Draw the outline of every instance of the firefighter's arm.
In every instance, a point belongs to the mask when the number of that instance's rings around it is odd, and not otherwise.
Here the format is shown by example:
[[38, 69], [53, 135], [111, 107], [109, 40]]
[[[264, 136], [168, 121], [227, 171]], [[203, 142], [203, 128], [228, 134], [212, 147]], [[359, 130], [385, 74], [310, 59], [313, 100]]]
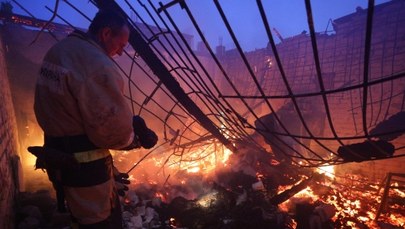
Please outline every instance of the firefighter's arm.
[[78, 103], [86, 134], [95, 145], [101, 148], [116, 149], [135, 148], [140, 147], [137, 143], [132, 124], [132, 119], [133, 115], [127, 100], [124, 96], [122, 90], [124, 83], [118, 72], [111, 66], [106, 65], [102, 67], [95, 72], [78, 86], [81, 88], [77, 90], [76, 97]]

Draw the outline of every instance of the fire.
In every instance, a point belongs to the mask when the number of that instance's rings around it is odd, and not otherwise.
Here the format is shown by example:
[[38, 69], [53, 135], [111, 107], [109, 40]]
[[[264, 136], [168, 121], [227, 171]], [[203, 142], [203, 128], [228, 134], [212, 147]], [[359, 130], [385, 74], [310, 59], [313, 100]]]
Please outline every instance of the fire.
[[155, 197], [163, 201], [164, 203], [166, 200], [166, 196], [163, 194], [159, 192], [156, 192], [155, 195]]
[[[282, 211], [289, 212], [294, 207], [292, 206], [296, 201], [300, 202], [303, 201], [312, 203], [320, 197], [316, 195], [310, 187], [306, 187], [306, 188], [297, 193], [291, 198], [285, 202], [279, 205], [279, 209]], [[279, 188], [278, 193], [280, 193], [290, 188], [283, 187], [279, 186], [282, 188]]]
[[335, 178], [335, 169], [333, 165], [329, 165], [327, 166], [322, 166], [316, 169], [316, 171], [320, 174], [324, 174], [330, 178], [333, 179]]
[[218, 152], [217, 148], [217, 144], [214, 143], [207, 146], [202, 149], [201, 148], [197, 148], [194, 150], [187, 153], [187, 155], [183, 155], [183, 159], [182, 157], [180, 161], [178, 157], [172, 157], [169, 162], [169, 168], [174, 170], [176, 169], [182, 171], [186, 171], [189, 173], [200, 173], [204, 175], [207, 175], [213, 171], [217, 168], [222, 166], [226, 166], [226, 162], [228, 161], [229, 157], [232, 153], [229, 149], [223, 148], [222, 152]]
[[[297, 193], [290, 199], [279, 205], [281, 211], [289, 212], [293, 211], [295, 203], [304, 202], [308, 203], [321, 202], [333, 205], [336, 209], [336, 213], [332, 220], [341, 227], [360, 228], [380, 228], [376, 219], [376, 214], [381, 202], [381, 198], [378, 194], [379, 186], [371, 184], [367, 186], [366, 178], [350, 175], [351, 176], [337, 178], [334, 174], [334, 166], [327, 166], [316, 169], [317, 172], [323, 174], [330, 179], [316, 185], [330, 188], [327, 194], [320, 195], [314, 192], [314, 188], [309, 186]], [[404, 215], [392, 211], [380, 215], [378, 221], [386, 222], [401, 227], [405, 226], [405, 220]], [[389, 196], [398, 196], [404, 199], [405, 193], [397, 188], [393, 188], [389, 193]], [[277, 193], [280, 193], [291, 188], [291, 186], [280, 186]], [[400, 206], [397, 204], [391, 204], [390, 209], [400, 209], [404, 210], [404, 206]], [[399, 185], [394, 183], [392, 187], [398, 187]]]
[[187, 172], [190, 173], [198, 173], [200, 171], [200, 167], [189, 167], [191, 168], [187, 168]]
[[303, 198], [309, 198], [313, 200], [318, 199], [316, 198], [320, 198], [318, 196], [314, 194], [312, 189], [309, 187], [308, 187], [304, 189], [299, 192], [295, 195], [294, 196], [294, 197]]
[[395, 182], [391, 185], [395, 188], [391, 190], [396, 193], [398, 196], [405, 197], [405, 192], [404, 192], [400, 190], [400, 186], [399, 186], [398, 182]]
[[130, 204], [131, 202], [131, 200], [127, 198], [125, 198], [124, 201], [125, 204]]
[[[252, 161], [252, 170], [257, 172], [249, 175], [255, 176], [257, 181], [251, 185], [254, 190], [266, 193], [266, 180], [270, 175], [264, 170], [254, 170], [260, 161], [254, 160], [248, 160], [238, 163], [235, 158], [250, 159], [248, 152], [245, 157], [231, 157], [232, 151], [218, 146], [217, 142], [202, 146], [196, 147], [189, 151], [178, 153], [167, 152], [145, 159], [137, 169], [131, 184], [143, 184], [150, 185], [149, 188], [156, 188], [154, 197], [166, 202], [178, 196], [188, 199], [195, 199], [197, 204], [202, 208], [211, 208], [220, 198], [217, 193], [207, 190], [211, 187], [203, 185], [204, 181], [209, 181], [223, 168], [227, 169], [232, 168], [246, 169], [246, 162]], [[330, 211], [329, 214], [336, 228], [379, 228], [378, 221], [390, 223], [399, 226], [405, 225], [405, 217], [397, 212], [382, 212], [376, 222], [377, 212], [382, 200], [382, 194], [377, 192], [381, 185], [369, 183], [366, 179], [360, 176], [348, 175], [341, 177], [335, 175], [336, 166], [327, 165], [313, 170], [313, 172], [319, 173], [321, 178], [313, 180], [302, 190], [284, 202], [278, 205], [278, 209], [283, 212], [294, 213], [294, 206], [300, 203], [308, 203], [314, 206], [333, 206], [334, 211]], [[290, 185], [279, 185], [276, 192], [278, 195], [311, 178], [307, 173], [306, 175], [297, 175], [297, 179]], [[389, 195], [405, 197], [404, 192], [399, 189], [391, 189]], [[390, 208], [404, 209], [404, 207], [391, 204]], [[269, 160], [269, 166], [278, 166], [279, 164]], [[233, 167], [225, 167], [231, 162]], [[400, 187], [397, 183], [391, 186]]]
[[347, 200], [343, 203], [343, 207], [341, 210], [340, 208], [341, 212], [346, 213], [350, 216], [353, 217], [359, 213], [358, 210], [361, 209], [361, 205], [359, 200], [353, 200], [355, 201]]

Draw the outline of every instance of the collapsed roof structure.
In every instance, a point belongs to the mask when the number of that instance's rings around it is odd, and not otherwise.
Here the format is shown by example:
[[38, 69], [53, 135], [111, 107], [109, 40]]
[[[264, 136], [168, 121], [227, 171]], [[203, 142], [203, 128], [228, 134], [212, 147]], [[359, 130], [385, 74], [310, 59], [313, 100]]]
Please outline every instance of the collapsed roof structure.
[[[126, 164], [131, 171], [148, 157], [161, 168], [161, 182], [167, 184], [171, 174], [165, 172], [168, 167], [181, 171], [208, 170], [213, 161], [226, 161], [231, 150], [241, 160], [232, 165], [237, 166], [247, 161], [250, 166], [270, 158], [271, 163], [283, 163], [296, 165], [300, 167], [315, 167], [394, 158], [403, 159], [405, 142], [405, 89], [405, 27], [401, 26], [405, 21], [405, 2], [397, 0], [374, 6], [374, 1], [368, 1], [368, 9], [357, 8], [356, 12], [331, 21], [325, 32], [315, 32], [313, 11], [309, 0], [304, 1], [308, 30], [292, 37], [283, 37], [273, 26], [268, 10], [261, 1], [257, 1], [255, 26], [265, 31], [268, 46], [253, 50], [247, 50], [240, 40], [234, 24], [230, 23], [230, 14], [219, 0], [214, 0], [211, 4], [220, 19], [216, 22], [222, 25], [234, 48], [226, 50], [222, 44], [214, 47], [203, 33], [205, 24], [198, 20], [190, 2], [183, 0], [175, 0], [162, 3], [134, 1], [91, 0], [94, 10], [112, 7], [127, 17], [131, 27], [130, 47], [125, 50], [125, 54], [115, 60], [123, 75], [127, 80], [126, 95], [134, 113], [142, 116], [157, 133], [160, 139], [157, 147], [139, 157], [137, 163]], [[75, 29], [70, 21], [73, 17], [55, 8], [46, 7], [54, 15], [49, 20], [35, 19], [34, 15], [26, 16], [1, 12], [3, 23], [11, 22], [17, 24], [39, 28], [38, 36], [33, 40], [33, 44], [43, 36], [51, 35], [55, 42]], [[289, 168], [284, 171], [278, 168], [267, 175], [276, 181], [281, 172], [294, 173], [294, 179], [288, 180], [292, 185], [302, 177]], [[64, 2], [77, 16], [89, 21], [89, 16], [68, 0]], [[295, 191], [287, 191], [272, 197], [273, 204], [279, 204], [293, 195]], [[197, 37], [183, 33], [177, 25], [183, 21], [188, 21]], [[310, 183], [308, 179], [297, 185], [297, 191]], [[201, 40], [195, 49], [193, 45], [193, 39]], [[64, 25], [53, 22], [55, 18], [63, 21]], [[24, 9], [23, 5], [13, 0], [16, 5]], [[180, 9], [182, 13], [180, 17], [175, 12]], [[267, 169], [272, 166], [262, 166]]]

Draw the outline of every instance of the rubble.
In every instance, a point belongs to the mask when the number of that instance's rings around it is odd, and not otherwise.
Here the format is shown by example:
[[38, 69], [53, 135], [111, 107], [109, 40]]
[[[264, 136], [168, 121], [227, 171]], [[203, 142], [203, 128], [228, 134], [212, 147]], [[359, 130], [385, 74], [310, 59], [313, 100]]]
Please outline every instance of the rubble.
[[50, 228], [61, 229], [70, 227], [70, 217], [68, 213], [62, 214], [57, 211], [56, 202], [55, 198], [51, 195], [53, 194], [47, 190], [41, 190], [32, 193], [28, 192], [21, 192], [18, 197], [17, 210], [16, 225], [17, 229], [27, 229]]
[[[136, 229], [147, 228], [202, 228], [206, 229], [211, 228], [288, 228], [292, 228], [292, 221], [288, 214], [278, 211], [277, 207], [266, 202], [261, 201], [264, 197], [262, 191], [257, 191], [253, 189], [241, 193], [230, 191], [214, 183], [211, 192], [203, 195], [196, 199], [188, 200], [183, 197], [176, 197], [169, 203], [154, 204], [154, 200], [143, 200], [137, 196], [132, 191], [127, 197], [133, 199], [140, 201], [125, 201], [124, 206], [125, 223], [127, 227]], [[243, 198], [239, 197], [246, 196]]]
[[[373, 213], [378, 205], [377, 187], [363, 178], [351, 176], [351, 186], [341, 183], [322, 174], [314, 174], [310, 176], [297, 176], [303, 171], [293, 170], [298, 168], [282, 165], [271, 165], [282, 172], [284, 178], [275, 183], [273, 175], [252, 176], [240, 171], [227, 170], [216, 174], [215, 180], [202, 179], [198, 174], [190, 175], [187, 179], [196, 179], [199, 183], [200, 193], [194, 198], [187, 198], [194, 195], [189, 192], [197, 192], [197, 188], [166, 184], [163, 188], [156, 184], [145, 183], [141, 184], [133, 184], [127, 194], [122, 200], [123, 220], [126, 229], [147, 229], [151, 228], [168, 229], [244, 229], [249, 228], [300, 229], [365, 228], [398, 229], [404, 226], [389, 220], [390, 213], [384, 212], [379, 221], [373, 222]], [[21, 193], [18, 206], [18, 229], [39, 228], [69, 228], [69, 215], [56, 212], [56, 201], [49, 191], [39, 191], [35, 193]], [[399, 212], [404, 211], [403, 197], [392, 195], [390, 206], [397, 206]], [[291, 170], [291, 174], [285, 173]]]
[[[383, 219], [375, 222], [373, 216], [379, 204], [378, 187], [374, 184], [368, 183], [365, 178], [352, 176], [336, 178], [317, 173], [313, 170], [290, 165], [273, 163], [271, 157], [257, 153], [243, 154], [243, 152], [228, 159], [232, 166], [219, 170], [208, 179], [202, 179], [200, 174], [190, 174], [182, 176], [185, 181], [183, 186], [166, 184], [163, 188], [155, 184], [137, 184], [131, 188], [126, 199], [123, 203], [127, 215], [126, 224], [127, 228], [180, 228], [187, 229], [202, 228], [206, 229], [271, 228], [324, 229], [343, 228], [375, 228], [392, 229], [403, 228], [404, 225], [389, 219], [390, 213], [386, 212]], [[151, 209], [152, 214], [146, 214], [146, 209]], [[198, 189], [192, 186], [199, 181]], [[193, 194], [199, 194], [194, 198], [188, 198]], [[399, 197], [399, 203], [403, 202], [403, 197]]]
[[[349, 174], [345, 177], [335, 177], [330, 174], [320, 174], [315, 170], [282, 163], [275, 163], [273, 156], [246, 149], [230, 156], [225, 167], [218, 166], [209, 176], [205, 176], [201, 173], [190, 173], [186, 171], [178, 171], [167, 178], [163, 184], [153, 181], [149, 175], [143, 182], [133, 182], [125, 197], [121, 198], [124, 225], [126, 229], [148, 229], [152, 228], [167, 229], [240, 229], [253, 228], [296, 229], [369, 228], [392, 229], [403, 228], [402, 221], [394, 221], [397, 216], [399, 220], [405, 209], [401, 193], [394, 193], [389, 197], [391, 207], [396, 207], [395, 211], [383, 211], [378, 221], [374, 221], [377, 209], [381, 200], [378, 186], [368, 182], [366, 178]], [[69, 228], [69, 216], [56, 213], [56, 202], [51, 194], [45, 191], [34, 193], [22, 193], [19, 203], [18, 229], [39, 228]], [[182, 180], [181, 183], [172, 182], [169, 178]], [[143, 174], [138, 173], [141, 178]]]

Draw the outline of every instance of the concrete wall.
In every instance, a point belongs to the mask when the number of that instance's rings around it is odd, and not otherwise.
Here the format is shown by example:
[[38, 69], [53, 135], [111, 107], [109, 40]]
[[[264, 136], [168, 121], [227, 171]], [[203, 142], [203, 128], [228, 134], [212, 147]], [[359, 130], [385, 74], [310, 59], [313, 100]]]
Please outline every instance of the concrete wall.
[[14, 224], [16, 197], [19, 190], [20, 172], [20, 163], [17, 151], [18, 147], [17, 138], [17, 127], [11, 95], [5, 58], [5, 54], [7, 51], [7, 46], [3, 46], [2, 37], [0, 35], [0, 86], [1, 90], [0, 97], [0, 187], [0, 228], [8, 229], [9, 228], [14, 228]]

